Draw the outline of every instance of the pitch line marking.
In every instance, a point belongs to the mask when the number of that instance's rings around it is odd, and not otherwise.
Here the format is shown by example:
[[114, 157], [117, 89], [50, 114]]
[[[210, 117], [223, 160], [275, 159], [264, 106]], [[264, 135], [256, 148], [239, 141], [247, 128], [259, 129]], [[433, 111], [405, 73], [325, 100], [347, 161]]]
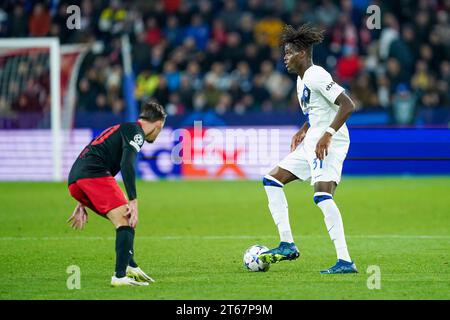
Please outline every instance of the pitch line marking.
[[[220, 235], [218, 236], [137, 236], [137, 239], [144, 240], [212, 240], [255, 239], [279, 238], [276, 236], [241, 235]], [[75, 236], [45, 237], [17, 237], [13, 236], [7, 237], [0, 237], [0, 241], [46, 241], [83, 240], [87, 241], [106, 240], [115, 240], [115, 237], [110, 236], [106, 237], [94, 236]], [[374, 239], [450, 239], [450, 235], [388, 235], [351, 235], [345, 237], [347, 238]], [[329, 237], [325, 234], [323, 235], [296, 235], [293, 237], [300, 239], [316, 239], [325, 238]]]

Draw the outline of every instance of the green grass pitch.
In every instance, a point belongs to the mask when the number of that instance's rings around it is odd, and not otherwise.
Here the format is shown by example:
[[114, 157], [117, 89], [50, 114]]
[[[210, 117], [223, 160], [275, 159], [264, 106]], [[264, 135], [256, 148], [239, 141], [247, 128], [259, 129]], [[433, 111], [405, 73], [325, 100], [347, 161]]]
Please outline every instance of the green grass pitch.
[[[260, 181], [219, 182], [183, 181], [138, 182], [139, 208], [139, 222], [136, 230], [135, 251], [137, 263], [157, 281], [148, 287], [111, 288], [109, 284], [114, 268], [114, 229], [109, 222], [90, 212], [87, 228], [82, 231], [73, 230], [65, 223], [76, 203], [69, 196], [65, 183], [0, 183], [1, 204], [0, 211], [0, 299], [450, 299], [450, 291], [450, 177], [432, 178], [345, 178], [335, 194], [335, 199], [342, 212], [349, 250], [360, 272], [352, 275], [320, 275], [319, 270], [335, 264], [335, 252], [324, 225], [322, 214], [312, 201], [313, 192], [308, 183], [292, 183], [285, 188], [289, 203], [291, 224], [296, 242], [301, 252], [300, 260], [275, 264], [267, 273], [254, 273], [243, 270], [242, 259], [243, 253], [250, 245], [260, 244], [272, 247], [278, 244], [277, 232], [267, 207], [266, 196]], [[65, 270], [72, 265], [80, 266], [81, 273], [81, 289], [69, 290], [65, 284], [69, 275]], [[370, 265], [380, 266], [382, 288], [369, 290], [367, 284], [372, 273], [366, 273]]]

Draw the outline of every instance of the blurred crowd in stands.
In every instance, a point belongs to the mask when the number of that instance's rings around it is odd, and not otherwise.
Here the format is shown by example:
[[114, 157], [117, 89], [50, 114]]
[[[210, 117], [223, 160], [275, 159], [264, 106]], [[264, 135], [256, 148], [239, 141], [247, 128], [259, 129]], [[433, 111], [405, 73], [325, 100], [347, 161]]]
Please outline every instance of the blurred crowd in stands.
[[[122, 86], [123, 69], [120, 36], [128, 33], [132, 46], [132, 64], [135, 75], [136, 87], [134, 94], [138, 101], [153, 98], [165, 105], [170, 115], [186, 114], [192, 111], [214, 110], [218, 115], [229, 112], [243, 114], [254, 111], [269, 112], [276, 110], [298, 110], [295, 84], [296, 78], [286, 72], [283, 62], [283, 53], [278, 44], [279, 36], [285, 23], [297, 26], [307, 22], [327, 30], [324, 42], [314, 48], [314, 62], [329, 70], [337, 82], [345, 86], [362, 110], [388, 110], [398, 124], [412, 124], [418, 109], [442, 107], [450, 108], [450, 0], [409, 0], [387, 1], [349, 0], [296, 1], [292, 0], [145, 0], [127, 1], [111, 0], [51, 1], [3, 0], [0, 5], [0, 37], [29, 37], [58, 36], [62, 44], [77, 43], [101, 43], [104, 50], [88, 53], [82, 66], [77, 86], [79, 96], [77, 106], [78, 110], [105, 111], [121, 114], [125, 107]], [[66, 27], [67, 7], [73, 3], [81, 7], [81, 30], [70, 30]], [[367, 29], [367, 7], [374, 4], [381, 8], [381, 29]]]

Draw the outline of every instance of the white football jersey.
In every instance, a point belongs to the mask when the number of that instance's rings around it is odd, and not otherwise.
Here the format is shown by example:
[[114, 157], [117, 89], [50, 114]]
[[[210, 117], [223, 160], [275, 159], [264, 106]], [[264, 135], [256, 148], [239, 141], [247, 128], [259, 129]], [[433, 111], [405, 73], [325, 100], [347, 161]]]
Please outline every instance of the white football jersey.
[[[317, 65], [313, 65], [304, 72], [303, 80], [299, 75], [297, 78], [297, 93], [300, 105], [303, 112], [309, 121], [310, 127], [307, 132], [304, 142], [306, 147], [311, 150], [315, 150], [317, 142], [322, 136], [334, 119], [339, 107], [334, 103], [336, 99], [345, 89], [338, 84], [334, 82], [329, 72]], [[343, 142], [350, 142], [348, 127], [344, 124], [332, 138], [334, 140], [339, 140]]]

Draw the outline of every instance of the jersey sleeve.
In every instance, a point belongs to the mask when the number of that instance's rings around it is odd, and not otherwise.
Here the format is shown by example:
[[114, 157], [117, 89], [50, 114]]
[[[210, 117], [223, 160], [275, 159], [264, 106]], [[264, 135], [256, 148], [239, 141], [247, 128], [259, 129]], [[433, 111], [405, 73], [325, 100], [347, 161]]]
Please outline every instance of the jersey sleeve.
[[322, 68], [321, 67], [315, 75], [312, 86], [313, 88], [321, 93], [324, 98], [333, 104], [335, 103], [336, 99], [341, 93], [345, 91], [345, 89], [335, 82], [329, 72]]
[[136, 128], [130, 127], [125, 127], [122, 133], [122, 146], [121, 171], [122, 176], [127, 193], [129, 201], [136, 199], [137, 197], [135, 182], [135, 166], [136, 162], [137, 154], [140, 150], [144, 142], [144, 138], [142, 133]]
[[131, 125], [125, 125], [122, 131], [122, 147], [125, 148], [129, 148], [134, 149], [136, 153], [140, 151], [141, 148], [144, 143], [144, 138], [143, 134], [140, 129], [139, 130], [137, 126]]
[[136, 188], [135, 181], [135, 169], [136, 155], [137, 153], [133, 151], [129, 148], [125, 148], [122, 153], [121, 166], [121, 171], [123, 180], [129, 201], [133, 200], [137, 198]]

